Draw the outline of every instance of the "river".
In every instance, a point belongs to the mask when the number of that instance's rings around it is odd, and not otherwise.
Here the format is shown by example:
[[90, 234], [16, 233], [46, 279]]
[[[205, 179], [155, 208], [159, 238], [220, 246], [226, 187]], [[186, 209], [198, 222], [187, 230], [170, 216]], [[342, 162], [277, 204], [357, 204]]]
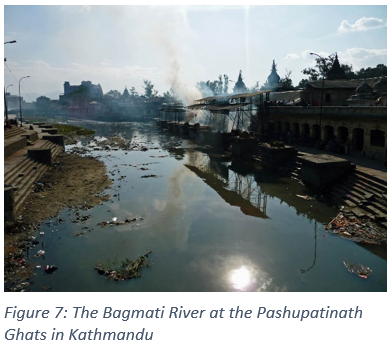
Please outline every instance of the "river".
[[[144, 145], [148, 151], [112, 149], [108, 150], [95, 150], [91, 146], [87, 153], [105, 162], [114, 184], [107, 192], [112, 198], [101, 205], [85, 211], [66, 208], [60, 213], [61, 223], [56, 217], [46, 221], [42, 226], [45, 255], [34, 260], [36, 267], [29, 290], [41, 292], [43, 287], [50, 287], [51, 291], [179, 291], [301, 291], [387, 291], [387, 271], [386, 248], [367, 248], [326, 231], [323, 226], [336, 215], [337, 210], [319, 201], [307, 201], [295, 195], [311, 194], [298, 182], [270, 171], [264, 171], [254, 174], [244, 169], [241, 165], [211, 160], [208, 155], [196, 149], [194, 143], [160, 130], [152, 123], [112, 123], [81, 121], [77, 125], [96, 130], [96, 137], [107, 137], [117, 134]], [[98, 273], [94, 268], [97, 262], [110, 262], [114, 265], [128, 258], [132, 260], [143, 254], [150, 250], [151, 266], [141, 270], [141, 277], [125, 281], [113, 281]], [[374, 272], [365, 280], [347, 270], [343, 261], [362, 264]], [[102, 221], [120, 222], [130, 218], [137, 220], [123, 225], [99, 225]], [[42, 267], [47, 264], [54, 264], [59, 268], [52, 274], [46, 274]], [[75, 221], [76, 216], [85, 216], [85, 221]], [[74, 235], [83, 231], [84, 235]], [[70, 150], [75, 146], [66, 146]], [[42, 248], [38, 245], [34, 250]]]

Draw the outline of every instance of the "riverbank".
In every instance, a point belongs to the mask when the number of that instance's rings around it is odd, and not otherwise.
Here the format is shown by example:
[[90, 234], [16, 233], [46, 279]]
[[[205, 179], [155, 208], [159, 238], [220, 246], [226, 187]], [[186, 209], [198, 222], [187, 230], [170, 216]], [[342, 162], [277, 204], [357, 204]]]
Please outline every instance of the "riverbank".
[[[56, 217], [63, 208], [87, 209], [107, 200], [108, 196], [103, 194], [104, 190], [110, 186], [112, 182], [107, 175], [105, 163], [90, 157], [84, 157], [74, 154], [62, 152], [56, 159], [50, 170], [46, 172], [29, 195], [21, 212], [14, 224], [5, 223], [4, 234], [4, 282], [6, 291], [21, 291], [27, 278], [33, 273], [26, 259], [26, 252], [32, 245], [36, 245], [38, 240], [33, 239], [42, 222], [51, 218]], [[74, 133], [68, 140], [72, 144], [75, 140]]]

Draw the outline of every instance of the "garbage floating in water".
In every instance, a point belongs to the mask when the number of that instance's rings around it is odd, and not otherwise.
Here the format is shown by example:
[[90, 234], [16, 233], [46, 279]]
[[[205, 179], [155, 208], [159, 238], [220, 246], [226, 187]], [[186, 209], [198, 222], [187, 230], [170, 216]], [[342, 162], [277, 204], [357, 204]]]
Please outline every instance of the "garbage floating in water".
[[336, 217], [331, 220], [325, 227], [325, 229], [334, 234], [338, 234], [342, 237], [358, 243], [367, 244], [381, 244], [386, 243], [386, 236], [367, 220], [366, 219], [360, 220], [355, 215], [348, 213], [344, 213], [340, 212]]
[[301, 195], [297, 194], [296, 196], [305, 200], [310, 201], [316, 200], [315, 199], [315, 198], [308, 195]]
[[117, 225], [115, 226], [128, 224], [130, 223], [143, 220], [143, 217], [136, 218], [130, 219], [125, 219], [125, 221], [121, 222], [117, 222], [117, 217], [113, 217], [111, 221], [104, 221], [97, 224], [101, 226], [101, 227], [112, 226]]
[[343, 263], [347, 270], [351, 273], [355, 274], [364, 279], [367, 279], [373, 272], [369, 267], [365, 267], [365, 266], [359, 263], [354, 263], [346, 261], [343, 261]]
[[58, 269], [59, 268], [54, 265], [46, 265], [44, 269], [46, 273], [50, 274], [54, 272], [54, 271]]
[[102, 262], [97, 263], [94, 269], [101, 275], [107, 276], [108, 278], [116, 281], [121, 280], [127, 280], [139, 277], [141, 277], [140, 270], [144, 267], [149, 267], [150, 263], [147, 259], [149, 255], [152, 251], [148, 250], [145, 254], [134, 260], [127, 259], [123, 261], [119, 265], [117, 262], [117, 257], [112, 263], [108, 260], [106, 264]]
[[38, 252], [33, 256], [36, 258], [42, 256], [46, 255], [45, 254], [45, 251], [43, 250], [38, 250]]

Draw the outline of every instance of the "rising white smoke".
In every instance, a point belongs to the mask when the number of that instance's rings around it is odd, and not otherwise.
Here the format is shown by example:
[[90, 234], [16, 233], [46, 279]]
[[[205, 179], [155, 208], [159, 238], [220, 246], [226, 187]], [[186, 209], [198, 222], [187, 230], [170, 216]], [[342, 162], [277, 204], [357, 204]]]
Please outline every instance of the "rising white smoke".
[[162, 20], [155, 23], [153, 30], [149, 33], [154, 35], [154, 41], [163, 49], [166, 66], [165, 71], [167, 75], [166, 79], [172, 90], [176, 99], [182, 102], [184, 106], [188, 106], [194, 103], [195, 100], [202, 98], [202, 95], [196, 87], [194, 82], [190, 83], [184, 78], [186, 73], [192, 72], [196, 64], [189, 59], [185, 59], [181, 50], [188, 39], [187, 35], [189, 28], [186, 17], [186, 12], [181, 8], [171, 8], [171, 12], [162, 12]]

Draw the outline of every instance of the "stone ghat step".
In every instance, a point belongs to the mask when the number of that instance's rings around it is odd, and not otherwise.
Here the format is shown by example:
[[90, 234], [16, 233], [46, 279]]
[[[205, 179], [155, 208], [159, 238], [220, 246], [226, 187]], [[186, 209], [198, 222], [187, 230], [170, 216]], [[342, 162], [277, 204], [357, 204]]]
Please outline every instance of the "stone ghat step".
[[376, 187], [380, 186], [380, 189], [385, 189], [386, 191], [387, 184], [386, 175], [385, 177], [383, 173], [382, 176], [384, 177], [378, 177], [375, 175], [368, 172], [365, 172], [362, 168], [358, 168], [357, 166], [354, 173], [359, 177], [365, 181], [365, 180], [369, 182], [369, 183], [373, 183]]
[[360, 194], [365, 199], [370, 202], [379, 203], [385, 207], [387, 206], [387, 200], [384, 196], [384, 194], [380, 194], [379, 189], [375, 188], [377, 190], [371, 189], [368, 185], [368, 187], [363, 186], [362, 184], [356, 183], [351, 183], [346, 180], [346, 181], [342, 183], [345, 184], [347, 188]]
[[364, 205], [360, 207], [362, 208], [368, 212], [369, 212], [375, 216], [376, 220], [386, 220], [387, 216], [385, 213], [383, 213], [373, 206], [371, 205]]
[[[28, 154], [23, 152], [23, 157], [19, 157], [17, 162], [13, 164], [11, 168], [9, 167], [5, 167], [4, 182], [6, 184], [11, 184], [12, 186], [12, 181], [22, 173], [25, 173], [28, 169], [32, 170], [36, 166], [35, 161], [28, 157]], [[53, 153], [56, 152], [56, 157], [62, 148], [55, 144], [49, 141], [41, 141], [43, 140], [35, 142], [33, 147], [48, 148], [52, 148], [52, 159], [53, 157]], [[30, 159], [33, 162], [29, 162]]]
[[12, 185], [15, 186], [18, 180], [18, 178], [22, 178], [25, 174], [36, 169], [38, 162], [27, 157], [25, 157], [21, 163], [20, 163], [9, 171], [4, 175], [4, 184]]
[[49, 168], [49, 166], [42, 164], [40, 164], [35, 174], [31, 173], [29, 178], [25, 180], [25, 183], [15, 192], [14, 199], [15, 212], [17, 216], [18, 215], [23, 207], [24, 207], [24, 203], [27, 197], [33, 189], [35, 184]]
[[15, 127], [15, 126], [10, 129], [5, 130], [4, 133], [4, 139], [7, 139], [13, 137], [17, 135], [23, 134], [25, 131], [25, 129], [19, 127]]
[[376, 202], [370, 202], [369, 204], [375, 208], [381, 213], [385, 214], [386, 217], [387, 213], [387, 207], [378, 202], [374, 201]]
[[342, 181], [335, 185], [335, 188], [343, 189], [348, 193], [350, 193], [365, 200], [369, 200], [376, 197], [381, 199], [381, 195], [377, 192], [376, 193], [372, 191], [372, 189], [363, 187], [361, 184], [357, 184], [356, 182], [351, 181], [348, 179], [343, 179]]
[[8, 158], [9, 157], [28, 146], [28, 142], [26, 137], [25, 137], [21, 134], [20, 134], [4, 139], [4, 158]]
[[[15, 211], [17, 215], [22, 208], [27, 197], [34, 188], [37, 182], [42, 176], [50, 167], [50, 166], [40, 163], [36, 163], [37, 167], [33, 172], [29, 172], [26, 176], [22, 177], [16, 185], [18, 189], [15, 193]], [[52, 161], [56, 158], [63, 149], [59, 145], [53, 150], [52, 148]]]
[[386, 192], [384, 194], [384, 190], [379, 188], [380, 187], [376, 187], [370, 183], [365, 182], [361, 179], [354, 175], [350, 175], [347, 179], [343, 180], [347, 183], [352, 184], [356, 187], [362, 191], [366, 193], [371, 193], [376, 195], [377, 196], [386, 200], [387, 197]]
[[[11, 175], [7, 175], [5, 178], [5, 184], [11, 185], [15, 188], [19, 189], [23, 188], [24, 184], [29, 183], [30, 179], [31, 178], [35, 179], [37, 174], [42, 167], [43, 164], [37, 161], [30, 158], [26, 157], [26, 161], [19, 164], [19, 166], [15, 168]], [[62, 150], [59, 146], [56, 148], [52, 149], [52, 158], [55, 159]]]
[[28, 156], [26, 155], [22, 157], [19, 157], [19, 161], [15, 163], [15, 161], [10, 162], [10, 159], [5, 159], [4, 162], [4, 183], [7, 184], [10, 178], [12, 178], [15, 173], [19, 172], [19, 169], [22, 169], [25, 164], [29, 162], [29, 158], [25, 156]]
[[358, 187], [355, 183], [352, 183], [347, 180], [334, 185], [334, 194], [343, 199], [347, 199], [354, 203], [358, 206], [369, 204], [373, 206], [383, 213], [387, 214], [387, 204], [386, 200], [382, 198], [379, 194], [370, 192], [369, 189], [363, 189], [362, 187]]

